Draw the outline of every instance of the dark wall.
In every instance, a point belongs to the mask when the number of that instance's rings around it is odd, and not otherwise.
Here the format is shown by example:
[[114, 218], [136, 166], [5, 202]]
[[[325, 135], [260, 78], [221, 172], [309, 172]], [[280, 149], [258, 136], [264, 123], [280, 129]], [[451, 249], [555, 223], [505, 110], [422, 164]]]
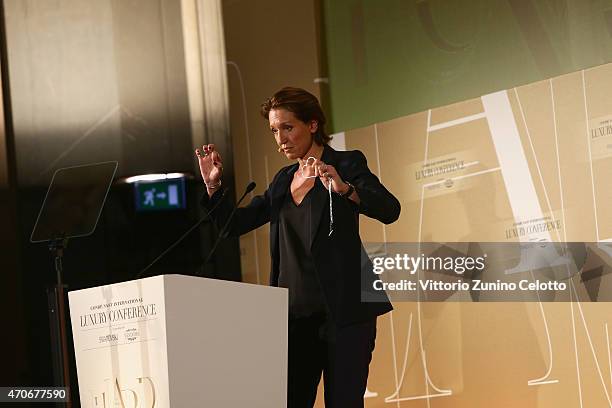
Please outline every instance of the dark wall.
[[[20, 268], [19, 262], [20, 258], [19, 251], [20, 245], [17, 232], [15, 163], [14, 158], [14, 145], [11, 131], [6, 127], [4, 118], [10, 118], [10, 106], [5, 107], [3, 101], [9, 97], [7, 88], [2, 86], [2, 99], [0, 99], [0, 287], [5, 289], [0, 297], [0, 310], [5, 311], [3, 314], [5, 331], [9, 333], [25, 333], [25, 325], [24, 303], [22, 297], [21, 277], [16, 273]], [[28, 364], [28, 358], [25, 345], [22, 336], [9, 335], [1, 336], [0, 349], [4, 351], [0, 355], [8, 369], [0, 370], [0, 383], [8, 384], [15, 380], [16, 373], [24, 371]], [[0, 67], [1, 77], [0, 84], [4, 83], [7, 70], [6, 53], [0, 52]], [[5, 33], [0, 23], [0, 51], [5, 48]], [[2, 19], [3, 11], [2, 3], [0, 3], [0, 19]]]
[[[56, 282], [52, 256], [45, 244], [30, 244], [29, 238], [49, 183], [55, 171], [63, 167], [110, 160], [119, 161], [117, 177], [148, 173], [183, 172], [194, 173], [195, 165], [193, 156], [182, 31], [180, 2], [172, 0], [105, 0], [79, 1], [7, 0], [4, 4], [8, 77], [5, 87], [10, 94], [5, 102], [11, 109], [12, 138], [14, 145], [10, 154], [14, 162], [14, 200], [17, 206], [13, 225], [3, 225], [3, 231], [13, 237], [18, 255], [10, 257], [13, 262], [1, 264], [12, 274], [12, 286], [4, 289], [15, 293], [8, 307], [23, 311], [22, 327], [17, 326], [12, 336], [24, 351], [16, 366], [9, 368], [5, 384], [24, 385], [49, 385], [53, 382], [46, 288]], [[187, 208], [183, 210], [143, 214], [135, 212], [131, 185], [113, 184], [95, 233], [88, 237], [70, 240], [64, 258], [64, 280], [71, 290], [130, 279], [203, 215], [198, 201], [204, 189], [195, 177], [187, 182]], [[209, 223], [205, 222], [201, 230], [192, 235], [151, 270], [150, 274], [173, 273], [192, 274], [199, 270], [215, 236]], [[239, 264], [216, 274], [214, 263], [206, 267], [205, 274], [240, 280]]]
[[9, 69], [16, 148], [19, 186], [46, 186], [55, 169], [65, 166], [107, 160], [119, 160], [119, 176], [164, 170], [192, 170], [190, 133], [179, 1], [115, 1], [107, 0], [62, 2], [10, 0], [5, 3]]

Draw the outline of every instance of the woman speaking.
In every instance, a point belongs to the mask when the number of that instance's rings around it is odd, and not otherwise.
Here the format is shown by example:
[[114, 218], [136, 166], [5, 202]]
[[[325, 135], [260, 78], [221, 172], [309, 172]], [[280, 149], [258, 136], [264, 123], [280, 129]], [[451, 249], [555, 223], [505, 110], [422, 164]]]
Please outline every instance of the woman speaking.
[[[280, 152], [295, 163], [279, 170], [265, 192], [253, 198], [249, 205], [238, 209], [229, 225], [229, 235], [241, 235], [270, 222], [271, 285], [287, 288], [289, 293], [288, 354], [288, 408], [312, 407], [315, 401], [318, 383], [323, 372], [325, 407], [363, 408], [363, 400], [376, 333], [376, 317], [393, 309], [386, 297], [377, 302], [362, 302], [361, 293], [374, 279], [370, 262], [362, 262], [362, 246], [359, 234], [358, 213], [363, 214], [387, 224], [399, 219], [400, 203], [368, 169], [365, 156], [359, 151], [337, 151], [328, 146], [330, 139], [324, 130], [325, 118], [317, 98], [303, 89], [287, 87], [277, 92], [262, 105], [261, 114], [268, 122]], [[222, 181], [222, 158], [211, 144], [196, 150], [202, 177], [207, 189], [203, 204], [210, 209], [217, 205], [211, 216], [222, 226], [232, 210], [232, 203], [218, 202], [225, 199], [220, 188]]]

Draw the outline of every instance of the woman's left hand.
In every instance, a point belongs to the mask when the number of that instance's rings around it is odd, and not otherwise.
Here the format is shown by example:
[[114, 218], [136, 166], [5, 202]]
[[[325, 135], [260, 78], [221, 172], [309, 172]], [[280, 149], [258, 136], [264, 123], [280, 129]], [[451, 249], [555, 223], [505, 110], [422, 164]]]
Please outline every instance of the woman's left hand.
[[320, 180], [327, 189], [329, 180], [331, 180], [332, 187], [332, 191], [333, 191], [339, 194], [343, 194], [349, 190], [349, 185], [344, 182], [334, 167], [319, 160], [315, 160], [313, 165], [315, 172], [315, 176], [318, 176]]

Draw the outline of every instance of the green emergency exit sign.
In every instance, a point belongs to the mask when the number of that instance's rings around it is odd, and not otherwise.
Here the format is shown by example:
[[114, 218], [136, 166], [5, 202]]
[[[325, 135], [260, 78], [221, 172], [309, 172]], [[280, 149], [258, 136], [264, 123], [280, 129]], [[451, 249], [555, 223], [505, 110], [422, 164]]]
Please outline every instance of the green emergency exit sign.
[[185, 208], [185, 186], [184, 177], [176, 178], [156, 181], [134, 182], [135, 201], [137, 211], [153, 211], [158, 210], [181, 209]]

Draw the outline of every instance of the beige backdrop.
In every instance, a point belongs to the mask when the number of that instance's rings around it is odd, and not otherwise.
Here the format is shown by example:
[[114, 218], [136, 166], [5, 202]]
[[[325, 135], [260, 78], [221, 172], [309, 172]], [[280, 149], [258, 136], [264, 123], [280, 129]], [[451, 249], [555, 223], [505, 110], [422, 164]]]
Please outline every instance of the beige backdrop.
[[[338, 148], [363, 150], [370, 168], [398, 198], [403, 206], [400, 219], [388, 227], [362, 216], [360, 221], [363, 242], [473, 241], [612, 241], [612, 216], [608, 210], [612, 195], [609, 182], [612, 178], [612, 68], [610, 64], [338, 134], [332, 144]], [[608, 329], [611, 307], [605, 303], [395, 303], [395, 311], [379, 318], [377, 343], [366, 395], [366, 407], [612, 407], [612, 370]], [[256, 179], [260, 193], [280, 167], [288, 163], [275, 153], [272, 136], [266, 133], [265, 124], [248, 136], [251, 149], [247, 156], [244, 140], [234, 133], [237, 180]], [[245, 281], [267, 283], [269, 271], [268, 225], [241, 238], [242, 269]], [[577, 299], [586, 299], [585, 284], [578, 277], [572, 281]], [[606, 275], [596, 280], [602, 291], [610, 286]]]

